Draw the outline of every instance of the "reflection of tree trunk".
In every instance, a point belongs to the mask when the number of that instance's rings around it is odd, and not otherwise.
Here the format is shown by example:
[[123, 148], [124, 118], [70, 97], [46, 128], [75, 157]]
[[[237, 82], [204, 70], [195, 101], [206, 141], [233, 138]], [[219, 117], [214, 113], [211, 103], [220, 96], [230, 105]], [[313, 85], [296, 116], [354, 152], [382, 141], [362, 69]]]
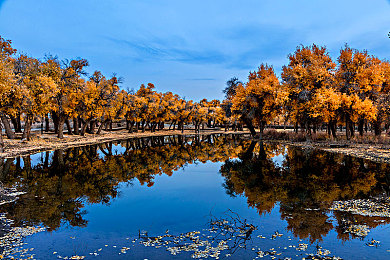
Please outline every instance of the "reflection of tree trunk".
[[111, 142], [107, 143], [106, 144], [106, 145], [109, 155], [112, 155], [112, 151], [113, 143]]
[[23, 158], [25, 173], [26, 171], [27, 178], [30, 178], [31, 174], [31, 159], [29, 154], [28, 156], [24, 156]]
[[45, 168], [47, 168], [49, 165], [49, 157], [50, 153], [49, 152], [45, 152], [44, 167]]
[[103, 144], [98, 144], [100, 150], [104, 155], [108, 156], [110, 155], [106, 152], [104, 146], [103, 148]]
[[16, 160], [16, 172], [19, 173], [21, 172], [21, 157], [17, 157]]
[[249, 146], [246, 150], [242, 155], [243, 156], [240, 156], [242, 160], [248, 160], [252, 158], [253, 156], [253, 152], [256, 145], [256, 142], [252, 140]]
[[15, 135], [6, 116], [1, 112], [0, 113], [1, 120], [4, 126], [6, 134], [9, 139], [14, 139], [15, 137]]
[[3, 181], [4, 181], [5, 177], [6, 177], [13, 162], [13, 159], [8, 158], [7, 160], [6, 158], [5, 164], [3, 159], [0, 160], [0, 180]]

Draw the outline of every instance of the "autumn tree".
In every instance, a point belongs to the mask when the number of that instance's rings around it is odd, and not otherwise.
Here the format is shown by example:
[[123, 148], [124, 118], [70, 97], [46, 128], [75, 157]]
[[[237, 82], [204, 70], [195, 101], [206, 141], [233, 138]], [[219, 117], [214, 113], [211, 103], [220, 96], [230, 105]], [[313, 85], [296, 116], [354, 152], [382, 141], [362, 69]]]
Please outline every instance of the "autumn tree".
[[46, 74], [44, 69], [45, 65], [38, 60], [21, 54], [15, 61], [14, 71], [19, 89], [21, 91], [22, 95], [19, 114], [24, 115], [24, 129], [22, 139], [30, 140], [30, 135], [32, 123], [39, 117], [43, 118], [45, 115], [54, 109], [54, 98], [58, 91], [57, 85], [51, 77]]
[[280, 110], [282, 104], [284, 99], [284, 94], [280, 86], [278, 78], [275, 74], [272, 66], [262, 64], [257, 71], [249, 73], [248, 81], [245, 85], [240, 84], [237, 89], [235, 95], [232, 100], [233, 105], [232, 108], [233, 113], [239, 114], [242, 121], [247, 125], [251, 132], [252, 136], [256, 137], [257, 135], [254, 128], [254, 124], [258, 125], [260, 129], [260, 138], [262, 138], [263, 131], [267, 123], [270, 123]]
[[55, 98], [55, 106], [51, 113], [54, 123], [56, 132], [59, 138], [63, 138], [63, 133], [65, 121], [76, 116], [76, 111], [77, 99], [81, 93], [81, 89], [84, 83], [80, 76], [87, 74], [84, 71], [84, 67], [88, 65], [88, 61], [84, 59], [80, 59], [60, 62], [57, 57], [49, 57], [45, 63], [44, 70], [45, 74], [50, 76], [58, 86], [58, 91]]
[[[0, 116], [3, 124], [7, 127], [8, 122], [4, 112], [13, 106], [13, 97], [19, 93], [15, 93], [15, 89], [14, 87], [15, 83], [15, 79], [13, 75], [13, 71], [12, 56], [16, 51], [16, 50], [12, 48], [10, 40], [6, 40], [0, 37]], [[0, 152], [3, 152], [4, 143], [2, 137], [2, 125], [0, 122]]]
[[[290, 118], [295, 124], [300, 124], [310, 135], [311, 129], [315, 129], [317, 124], [319, 123], [318, 112], [313, 113], [312, 109], [313, 105], [317, 103], [316, 97], [319, 97], [318, 91], [325, 92], [332, 84], [333, 75], [336, 65], [332, 60], [325, 47], [321, 47], [314, 44], [310, 46], [299, 46], [294, 53], [289, 55], [289, 63], [287, 66], [283, 66], [283, 71], [281, 75], [283, 80], [283, 84], [288, 94], [289, 99], [286, 106], [286, 110], [289, 114]], [[321, 106], [324, 108], [334, 109], [334, 106]], [[328, 122], [334, 124], [334, 120]]]
[[376, 120], [376, 109], [373, 103], [381, 89], [384, 79], [381, 67], [381, 61], [375, 57], [371, 56], [365, 51], [354, 50], [347, 45], [340, 51], [340, 55], [338, 58], [339, 65], [335, 76], [337, 89], [342, 93], [340, 114], [345, 123], [347, 140], [354, 135], [354, 124], [358, 122], [358, 128], [361, 136], [363, 134], [363, 126], [365, 121], [372, 121]]

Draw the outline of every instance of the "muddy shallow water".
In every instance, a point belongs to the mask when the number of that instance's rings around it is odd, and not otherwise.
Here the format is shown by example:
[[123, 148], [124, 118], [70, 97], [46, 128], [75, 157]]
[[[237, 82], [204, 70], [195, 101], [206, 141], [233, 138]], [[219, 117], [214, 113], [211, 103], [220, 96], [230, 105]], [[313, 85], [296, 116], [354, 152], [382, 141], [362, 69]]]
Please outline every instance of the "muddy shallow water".
[[215, 135], [211, 136], [179, 136], [144, 138], [48, 152], [2, 161], [0, 169], [3, 186], [24, 192], [18, 199], [0, 206], [2, 231], [0, 242], [2, 254], [7, 257], [45, 259], [74, 258], [83, 259], [167, 259], [209, 258], [226, 259], [300, 259], [304, 258], [325, 259], [390, 259], [389, 204], [390, 166], [352, 157], [276, 144], [252, 142], [233, 135]]

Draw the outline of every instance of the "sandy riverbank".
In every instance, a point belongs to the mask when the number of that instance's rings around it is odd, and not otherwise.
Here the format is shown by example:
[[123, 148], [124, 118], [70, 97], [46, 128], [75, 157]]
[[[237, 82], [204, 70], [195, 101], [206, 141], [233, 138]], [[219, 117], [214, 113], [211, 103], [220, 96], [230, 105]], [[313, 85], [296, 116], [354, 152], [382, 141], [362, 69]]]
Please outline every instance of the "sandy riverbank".
[[318, 149], [323, 151], [342, 154], [370, 160], [377, 162], [386, 163], [390, 163], [390, 145], [380, 144], [370, 144], [348, 143], [340, 143], [341, 146], [346, 144], [346, 147], [341, 147], [333, 148], [330, 146], [338, 143], [328, 141], [324, 141], [298, 142], [294, 141], [272, 140], [267, 140], [274, 142], [280, 142], [284, 144], [296, 146], [300, 147], [304, 149]]

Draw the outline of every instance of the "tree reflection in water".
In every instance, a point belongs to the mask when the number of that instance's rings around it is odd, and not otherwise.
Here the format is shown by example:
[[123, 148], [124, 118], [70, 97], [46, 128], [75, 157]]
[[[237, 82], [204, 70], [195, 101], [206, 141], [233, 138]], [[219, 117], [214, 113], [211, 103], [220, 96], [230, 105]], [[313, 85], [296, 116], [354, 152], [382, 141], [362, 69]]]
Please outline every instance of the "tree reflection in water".
[[131, 183], [136, 179], [143, 185], [152, 186], [156, 175], [166, 174], [170, 176], [177, 170], [196, 161], [204, 162], [208, 161], [219, 162], [237, 156], [236, 152], [240, 152], [240, 148], [236, 144], [238, 138], [234, 135], [227, 136], [217, 135], [210, 136], [175, 136], [142, 138], [126, 140], [117, 144], [119, 148], [123, 148], [124, 152], [118, 153], [113, 147], [113, 143], [107, 143], [56, 151], [52, 153], [47, 152], [42, 154], [42, 160], [32, 167], [30, 156], [14, 159], [0, 160], [0, 181], [7, 186], [17, 186], [18, 190], [27, 192], [16, 201], [2, 206], [0, 210], [7, 213], [8, 218], [15, 220], [15, 226], [24, 223], [32, 225], [43, 224], [49, 230], [55, 230], [65, 223], [74, 226], [86, 226], [87, 222], [83, 217], [84, 213], [83, 208], [86, 203], [100, 203], [107, 204], [118, 195], [118, 188], [120, 183]]
[[[117, 197], [120, 182], [130, 184], [136, 180], [143, 185], [153, 186], [155, 176], [165, 174], [169, 176], [179, 169], [195, 162], [224, 162], [220, 170], [223, 177], [225, 190], [231, 196], [245, 196], [250, 207], [255, 207], [260, 215], [268, 213], [279, 203], [281, 218], [287, 221], [289, 230], [297, 237], [309, 239], [312, 243], [319, 241], [334, 228], [338, 234], [338, 239], [349, 240], [353, 235], [345, 232], [345, 221], [367, 225], [372, 228], [384, 223], [389, 223], [388, 219], [377, 217], [367, 217], [341, 212], [334, 212], [335, 221], [332, 220], [329, 208], [333, 201], [374, 196], [384, 193], [388, 194], [389, 165], [375, 163], [342, 155], [289, 147], [276, 143], [259, 143], [241, 138], [235, 135], [209, 135], [207, 136], [172, 136], [131, 139], [117, 143], [107, 143], [42, 153], [42, 160], [37, 164], [32, 164], [30, 155], [21, 158], [0, 160], [0, 181], [6, 186], [16, 186], [18, 190], [27, 192], [16, 201], [1, 206], [0, 211], [7, 212], [7, 217], [13, 219], [16, 225], [24, 223], [31, 225], [42, 224], [49, 230], [54, 230], [65, 224], [73, 226], [85, 226], [89, 223], [82, 216], [86, 213], [83, 209], [86, 203], [96, 203], [109, 204], [112, 199]], [[275, 163], [276, 156], [284, 158], [281, 163]]]
[[[225, 178], [225, 187], [228, 194], [245, 196], [249, 206], [256, 208], [260, 215], [271, 211], [278, 201], [280, 205], [281, 218], [287, 221], [289, 230], [297, 237], [304, 239], [308, 238], [312, 243], [321, 241], [324, 236], [334, 228], [329, 208], [334, 200], [345, 200], [389, 194], [389, 165], [375, 163], [365, 160], [333, 153], [327, 153], [316, 150], [307, 150], [290, 147], [286, 148], [282, 145], [274, 143], [258, 143], [252, 142], [246, 144], [245, 152], [239, 154], [239, 160], [234, 159], [226, 161], [220, 171]], [[345, 219], [357, 224], [364, 224], [372, 228], [384, 223], [389, 223], [389, 219], [377, 217], [367, 217], [340, 212], [334, 212], [337, 233], [339, 239], [346, 240], [350, 239], [353, 235], [345, 232]], [[276, 164], [273, 159], [280, 153], [284, 153], [284, 162], [280, 165]]]

